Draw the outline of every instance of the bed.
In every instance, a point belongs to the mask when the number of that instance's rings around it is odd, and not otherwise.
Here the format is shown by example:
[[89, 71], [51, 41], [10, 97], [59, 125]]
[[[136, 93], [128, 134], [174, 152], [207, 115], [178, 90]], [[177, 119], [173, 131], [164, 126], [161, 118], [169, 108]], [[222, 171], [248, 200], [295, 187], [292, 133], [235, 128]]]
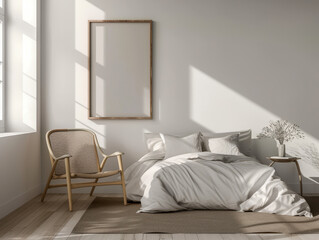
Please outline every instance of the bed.
[[312, 217], [309, 205], [303, 197], [288, 189], [285, 183], [276, 176], [274, 168], [266, 166], [258, 162], [255, 158], [248, 156], [247, 150], [241, 141], [240, 133], [221, 136], [209, 136], [203, 137], [203, 134], [199, 133], [180, 138], [162, 134], [149, 137], [147, 143], [149, 152], [138, 161], [128, 167], [125, 173], [128, 199], [141, 202], [140, 212], [147, 213], [166, 212], [196, 209], [226, 209], [240, 211], [249, 211], [280, 214], [285, 215]]

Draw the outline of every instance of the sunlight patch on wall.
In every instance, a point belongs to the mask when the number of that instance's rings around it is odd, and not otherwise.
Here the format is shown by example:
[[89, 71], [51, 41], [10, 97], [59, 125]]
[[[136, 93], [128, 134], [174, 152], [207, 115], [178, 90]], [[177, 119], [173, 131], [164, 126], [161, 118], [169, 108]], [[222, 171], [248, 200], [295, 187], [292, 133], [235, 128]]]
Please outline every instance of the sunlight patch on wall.
[[75, 88], [75, 101], [79, 104], [86, 108], [88, 107], [88, 72], [87, 68], [86, 68], [81, 65], [77, 63], [75, 63], [75, 81], [76, 79]]
[[87, 108], [82, 106], [81, 104], [75, 103], [75, 128], [83, 128], [91, 130], [95, 132], [98, 138], [101, 147], [105, 147], [106, 142], [105, 135], [105, 125], [103, 124], [97, 124], [93, 121], [89, 121], [88, 118], [88, 113]]
[[25, 93], [23, 93], [23, 99], [22, 97], [23, 103], [23, 123], [28, 126], [34, 130], [36, 130], [36, 115], [32, 114], [35, 112], [36, 112], [36, 99], [35, 99], [31, 96]]
[[85, 0], [76, 0], [75, 3], [75, 49], [84, 55], [87, 56], [88, 52], [88, 20], [106, 19], [105, 18], [105, 12], [92, 4], [89, 2]]
[[99, 65], [104, 66], [104, 55], [105, 49], [104, 51], [105, 40], [104, 35], [105, 37], [104, 27], [100, 26], [97, 26], [96, 29], [96, 41], [95, 45], [96, 47], [95, 51], [96, 63], [101, 64]]
[[33, 98], [36, 99], [36, 89], [37, 85], [36, 80], [32, 78], [25, 74], [23, 76], [23, 92], [27, 95], [28, 95]]
[[[105, 116], [105, 102], [104, 98], [105, 80], [97, 76], [96, 77], [96, 81], [93, 81], [92, 85], [93, 91], [93, 95], [96, 96], [92, 101], [93, 104], [91, 104], [96, 106], [92, 106], [92, 112], [96, 113], [97, 116], [101, 117]], [[94, 101], [98, 101], [100, 103], [94, 103]]]
[[[95, 6], [87, 0], [74, 0], [75, 6], [75, 51], [77, 52], [76, 56], [78, 56], [75, 63], [75, 127], [86, 128], [94, 131], [97, 135], [99, 142], [102, 147], [105, 147], [105, 124], [98, 124], [94, 121], [88, 120], [88, 72], [87, 65], [88, 57], [88, 21], [91, 20], [101, 19], [105, 19], [105, 15], [104, 11]], [[99, 58], [100, 65], [104, 61], [103, 58]]]
[[[87, 75], [88, 77], [88, 72], [87, 68], [86, 68], [81, 65], [77, 63], [75, 63], [75, 127], [86, 128], [87, 128], [94, 131], [97, 135], [104, 136], [105, 134], [105, 125], [99, 125], [95, 123], [95, 122], [88, 119], [88, 80]], [[102, 137], [101, 140], [102, 142]]]
[[278, 119], [278, 117], [255, 103], [222, 84], [212, 77], [191, 65], [189, 70], [190, 82], [190, 116], [192, 120], [210, 130], [215, 132], [247, 129], [251, 128], [259, 130], [267, 124], [271, 120]]
[[[262, 128], [268, 125], [270, 120], [276, 120], [281, 118], [246, 98], [195, 67], [191, 66], [190, 69], [190, 116], [192, 120], [209, 130], [215, 132], [225, 132], [235, 130], [253, 129], [253, 138], [260, 132]], [[303, 174], [306, 178], [311, 179], [315, 177], [319, 177], [319, 141], [308, 134], [305, 134], [305, 139], [296, 140], [292, 142], [286, 143], [287, 150], [287, 154], [299, 157], [303, 160], [300, 162]], [[262, 142], [255, 142], [255, 148], [258, 148], [257, 159], [263, 159], [270, 154], [276, 154], [277, 150], [274, 143], [274, 149]], [[279, 165], [275, 167], [280, 175], [287, 171], [287, 166]], [[293, 173], [290, 177], [285, 180], [289, 182], [294, 182], [295, 176]], [[288, 166], [290, 171], [295, 171], [294, 166]]]
[[37, 118], [36, 120], [37, 112], [37, 91], [36, 68], [36, 63], [37, 59], [36, 54], [37, 53], [36, 48], [36, 41], [25, 35], [24, 34], [22, 39], [23, 51], [23, 56], [22, 60], [23, 68], [22, 84], [23, 91], [23, 95], [22, 99], [23, 103], [23, 123], [25, 124], [34, 130], [36, 130]]
[[36, 16], [37, 18], [36, 11], [36, 1], [38, 0], [23, 0], [23, 21], [29, 24], [33, 27], [36, 27]]
[[35, 79], [36, 79], [36, 41], [24, 34], [23, 35], [23, 73], [29, 76], [30, 78]]

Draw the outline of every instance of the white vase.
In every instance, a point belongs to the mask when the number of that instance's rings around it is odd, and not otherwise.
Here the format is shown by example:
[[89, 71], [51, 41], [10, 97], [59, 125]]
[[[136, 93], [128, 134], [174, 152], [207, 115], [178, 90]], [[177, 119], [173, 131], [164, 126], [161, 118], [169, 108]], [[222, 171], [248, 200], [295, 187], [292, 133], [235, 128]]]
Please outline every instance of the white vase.
[[285, 157], [285, 144], [278, 144], [278, 156], [281, 157]]

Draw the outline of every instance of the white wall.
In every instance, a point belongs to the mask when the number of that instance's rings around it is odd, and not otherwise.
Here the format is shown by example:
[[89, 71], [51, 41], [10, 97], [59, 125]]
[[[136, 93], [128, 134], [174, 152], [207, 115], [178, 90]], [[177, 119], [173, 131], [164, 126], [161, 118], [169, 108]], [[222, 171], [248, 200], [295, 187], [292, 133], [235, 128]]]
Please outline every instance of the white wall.
[[41, 191], [41, 172], [40, 149], [40, 140], [38, 132], [4, 137], [0, 137], [0, 215], [0, 219], [9, 213], [22, 205], [39, 194]]
[[[249, 0], [202, 0], [198, 1], [186, 0], [106, 0], [43, 0], [42, 36], [43, 40], [42, 132], [55, 128], [66, 128], [83, 127], [92, 129], [98, 134], [101, 144], [109, 153], [116, 150], [125, 152], [125, 168], [136, 161], [146, 151], [143, 141], [143, 132], [147, 131], [168, 133], [182, 135], [198, 131], [211, 131], [215, 132], [247, 129], [251, 128], [255, 135], [272, 119], [283, 118], [300, 125], [308, 135], [308, 139], [317, 144], [319, 137], [319, 128], [317, 124], [319, 115], [317, 110], [319, 82], [319, 54], [318, 1], [278, 0], [263, 1]], [[154, 119], [145, 121], [139, 120], [124, 120], [120, 121], [102, 120], [91, 121], [87, 119], [87, 21], [93, 19], [152, 19], [154, 23], [153, 49], [154, 103]], [[254, 141], [255, 154], [261, 161], [266, 162], [265, 157], [276, 153], [275, 144], [270, 141]], [[294, 165], [277, 165], [278, 174], [294, 188], [298, 187]], [[47, 152], [43, 150], [42, 154], [44, 183], [50, 168]], [[306, 192], [318, 191], [318, 185], [307, 185]], [[46, 148], [42, 138], [42, 150]]]
[[40, 8], [40, 1], [34, 0], [8, 0], [6, 7], [6, 13], [7, 29], [6, 40], [7, 44], [6, 51], [6, 62], [7, 66], [6, 77], [6, 131], [12, 133], [0, 133], [0, 219], [4, 216], [31, 199], [36, 196], [41, 192], [41, 163], [40, 154], [41, 150], [40, 146], [39, 101], [38, 93], [40, 86], [39, 82], [40, 68], [38, 67], [39, 59], [38, 53], [40, 36], [38, 27], [39, 21], [39, 16], [37, 12]]

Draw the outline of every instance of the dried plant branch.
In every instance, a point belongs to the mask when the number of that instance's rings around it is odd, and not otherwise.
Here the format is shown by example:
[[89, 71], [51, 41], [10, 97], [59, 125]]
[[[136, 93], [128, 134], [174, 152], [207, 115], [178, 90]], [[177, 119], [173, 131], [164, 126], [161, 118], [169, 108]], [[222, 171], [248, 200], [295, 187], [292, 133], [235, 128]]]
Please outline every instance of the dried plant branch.
[[298, 125], [287, 122], [289, 121], [283, 120], [278, 120], [276, 121], [270, 121], [269, 125], [263, 128], [261, 133], [257, 135], [257, 138], [271, 138], [276, 140], [281, 144], [291, 141], [295, 139], [304, 138], [304, 134], [300, 129]]

